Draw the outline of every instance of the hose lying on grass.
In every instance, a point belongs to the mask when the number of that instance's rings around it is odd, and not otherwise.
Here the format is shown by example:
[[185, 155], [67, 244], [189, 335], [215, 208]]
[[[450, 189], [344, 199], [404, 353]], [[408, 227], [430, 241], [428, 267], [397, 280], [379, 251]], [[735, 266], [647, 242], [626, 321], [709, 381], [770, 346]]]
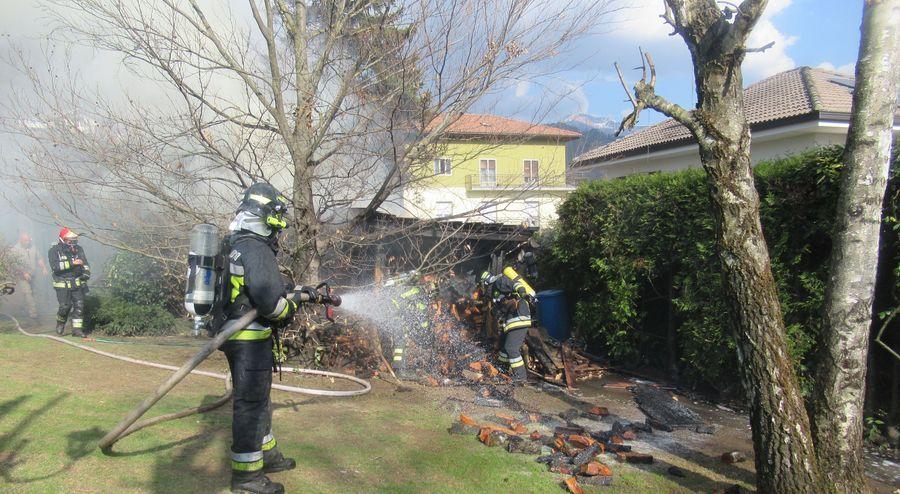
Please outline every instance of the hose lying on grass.
[[[126, 362], [161, 369], [177, 371], [149, 396], [107, 434], [99, 441], [99, 448], [108, 453], [115, 442], [137, 431], [154, 424], [212, 410], [228, 402], [232, 393], [230, 376], [226, 374], [197, 370], [196, 367], [236, 332], [242, 329], [256, 318], [256, 310], [252, 310], [239, 319], [229, 322], [215, 338], [209, 342], [196, 354], [180, 367], [168, 365], [122, 356], [87, 346], [50, 334], [36, 334], [25, 331], [20, 325], [17, 319], [11, 315], [0, 313], [13, 321], [18, 331], [27, 336], [46, 338], [100, 355]], [[226, 393], [212, 403], [152, 418], [137, 422], [139, 418], [181, 381], [189, 374], [193, 374], [225, 380]], [[357, 377], [339, 373], [310, 369], [302, 369], [283, 367], [282, 372], [321, 376], [350, 381], [360, 385], [363, 389], [341, 391], [296, 387], [273, 383], [271, 388], [287, 392], [319, 396], [350, 397], [368, 393], [371, 389], [370, 383]]]

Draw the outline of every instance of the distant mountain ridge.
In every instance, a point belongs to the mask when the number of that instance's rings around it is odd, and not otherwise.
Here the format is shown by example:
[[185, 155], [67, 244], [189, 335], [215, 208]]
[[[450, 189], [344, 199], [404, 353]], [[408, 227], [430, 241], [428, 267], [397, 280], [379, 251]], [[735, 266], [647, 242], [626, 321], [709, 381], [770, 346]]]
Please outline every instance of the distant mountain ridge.
[[572, 130], [582, 133], [581, 138], [566, 143], [566, 162], [568, 166], [575, 157], [588, 151], [609, 143], [616, 139], [615, 133], [618, 129], [620, 123], [612, 118], [595, 116], [586, 114], [574, 114], [567, 117], [561, 122], [547, 124], [554, 127], [567, 130]]

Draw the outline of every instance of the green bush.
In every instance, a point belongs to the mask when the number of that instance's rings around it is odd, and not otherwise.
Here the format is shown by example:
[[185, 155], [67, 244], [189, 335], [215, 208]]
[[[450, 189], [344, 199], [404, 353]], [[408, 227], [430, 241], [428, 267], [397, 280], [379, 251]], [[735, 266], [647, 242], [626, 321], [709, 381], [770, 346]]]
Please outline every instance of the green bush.
[[[716, 250], [705, 176], [702, 170], [632, 176], [619, 180], [584, 183], [559, 208], [559, 219], [547, 255], [543, 256], [543, 273], [550, 282], [565, 289], [574, 306], [574, 323], [577, 333], [616, 362], [636, 367], [649, 366], [675, 373], [684, 382], [731, 394], [739, 391], [737, 361], [728, 328], [722, 276]], [[819, 330], [841, 167], [841, 148], [826, 148], [760, 165], [754, 170], [761, 199], [761, 219], [768, 244], [787, 328], [790, 350], [805, 387]], [[886, 219], [898, 216], [896, 170], [892, 171]], [[881, 257], [891, 265], [886, 272], [896, 272], [897, 252]]]
[[161, 306], [157, 305], [140, 305], [115, 296], [103, 295], [90, 295], [86, 301], [86, 311], [88, 315], [90, 327], [96, 332], [112, 336], [161, 336], [176, 334], [177, 318]]
[[170, 310], [179, 310], [181, 302], [181, 291], [177, 280], [170, 275], [163, 264], [150, 258], [127, 252], [119, 252], [108, 261], [105, 268], [105, 276], [98, 290], [99, 295], [92, 295], [87, 298], [85, 306], [89, 327], [99, 333], [116, 336], [162, 336], [176, 333], [177, 319]]
[[141, 305], [153, 304], [163, 306], [175, 311], [180, 310], [183, 301], [181, 281], [171, 274], [164, 264], [154, 259], [128, 252], [119, 252], [108, 261], [105, 268], [105, 286], [110, 295], [119, 299]]

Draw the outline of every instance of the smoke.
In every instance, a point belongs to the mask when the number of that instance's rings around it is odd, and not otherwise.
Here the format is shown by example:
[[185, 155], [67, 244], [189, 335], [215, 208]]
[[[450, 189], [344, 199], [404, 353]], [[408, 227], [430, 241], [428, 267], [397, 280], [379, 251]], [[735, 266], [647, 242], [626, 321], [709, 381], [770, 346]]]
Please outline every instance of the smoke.
[[341, 296], [343, 300], [339, 310], [372, 323], [383, 334], [399, 337], [403, 335], [403, 326], [410, 322], [414, 316], [394, 303], [395, 300], [399, 302], [402, 291], [399, 287], [385, 287], [378, 290], [371, 289], [355, 291]]
[[[469, 327], [451, 314], [449, 301], [438, 298], [429, 299], [425, 304], [424, 310], [418, 309], [415, 303], [410, 304], [400, 298], [400, 294], [409, 289], [409, 285], [367, 290], [359, 290], [343, 295], [340, 310], [375, 325], [381, 335], [389, 337], [395, 347], [401, 346], [407, 349], [404, 353], [407, 368], [425, 372], [431, 375], [442, 373], [449, 377], [459, 375], [457, 367], [469, 361], [482, 359], [485, 353], [474, 340]], [[427, 320], [427, 326], [422, 325]]]

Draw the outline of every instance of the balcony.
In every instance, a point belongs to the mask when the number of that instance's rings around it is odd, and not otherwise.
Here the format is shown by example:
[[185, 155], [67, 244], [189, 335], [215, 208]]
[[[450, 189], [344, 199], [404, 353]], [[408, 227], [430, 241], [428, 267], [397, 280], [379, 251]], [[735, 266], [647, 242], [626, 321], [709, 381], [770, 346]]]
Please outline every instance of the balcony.
[[470, 174], [465, 177], [466, 191], [568, 191], [573, 190], [579, 182], [587, 178], [583, 172], [576, 172], [570, 171], [565, 173], [552, 176], [542, 176], [533, 181], [526, 181], [522, 174]]
[[471, 175], [466, 175], [466, 191], [511, 191], [515, 192], [533, 190], [557, 191], [560, 190], [573, 190], [574, 186], [570, 185], [568, 174], [545, 177], [541, 177], [536, 180], [526, 182], [524, 176], [520, 175], [506, 175], [475, 174]]

